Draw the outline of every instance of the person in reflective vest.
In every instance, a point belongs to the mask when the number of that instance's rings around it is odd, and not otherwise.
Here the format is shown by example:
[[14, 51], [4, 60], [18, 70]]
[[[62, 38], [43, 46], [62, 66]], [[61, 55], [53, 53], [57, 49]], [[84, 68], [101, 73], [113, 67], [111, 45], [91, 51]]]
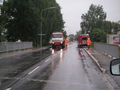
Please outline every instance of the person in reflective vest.
[[69, 42], [66, 38], [65, 43], [65, 47], [69, 46], [68, 45], [68, 41]]
[[90, 38], [87, 39], [87, 43], [88, 49], [89, 49], [92, 43], [90, 39]]

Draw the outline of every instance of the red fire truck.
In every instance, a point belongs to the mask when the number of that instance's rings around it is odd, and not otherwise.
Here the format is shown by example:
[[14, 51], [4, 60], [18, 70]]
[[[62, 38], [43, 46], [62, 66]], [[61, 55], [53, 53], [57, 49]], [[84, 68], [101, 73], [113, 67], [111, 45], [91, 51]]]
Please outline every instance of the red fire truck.
[[89, 35], [87, 34], [83, 34], [77, 37], [78, 43], [78, 47], [81, 48], [85, 46], [87, 46], [87, 40], [89, 37]]

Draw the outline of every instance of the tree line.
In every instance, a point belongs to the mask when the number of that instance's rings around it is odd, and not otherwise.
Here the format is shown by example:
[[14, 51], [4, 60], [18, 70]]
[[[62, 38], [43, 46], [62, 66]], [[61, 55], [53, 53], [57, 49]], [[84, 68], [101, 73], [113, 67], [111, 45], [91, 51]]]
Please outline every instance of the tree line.
[[120, 28], [120, 24], [119, 22], [115, 22], [109, 21], [106, 20], [107, 14], [103, 9], [103, 6], [101, 5], [97, 5], [91, 4], [87, 13], [81, 15], [83, 16], [81, 16], [82, 22], [80, 24], [82, 30], [81, 33], [89, 33], [91, 38], [93, 41], [102, 42], [106, 42], [106, 35], [109, 34], [116, 34], [118, 29]]
[[[65, 32], [63, 29], [64, 27], [64, 23], [60, 9], [60, 7], [57, 3], [56, 0], [4, 0], [2, 5], [0, 5], [0, 36], [1, 40], [0, 41], [6, 41], [4, 40], [11, 41], [16, 41], [20, 39], [22, 41], [30, 41], [34, 42], [35, 47], [36, 46], [40, 44], [40, 39], [41, 31], [42, 29], [42, 34], [44, 34], [42, 41], [44, 45], [47, 45], [51, 36], [51, 33], [56, 31], [60, 31]], [[54, 7], [53, 9], [49, 9], [52, 7]], [[41, 14], [42, 12], [42, 16]]]

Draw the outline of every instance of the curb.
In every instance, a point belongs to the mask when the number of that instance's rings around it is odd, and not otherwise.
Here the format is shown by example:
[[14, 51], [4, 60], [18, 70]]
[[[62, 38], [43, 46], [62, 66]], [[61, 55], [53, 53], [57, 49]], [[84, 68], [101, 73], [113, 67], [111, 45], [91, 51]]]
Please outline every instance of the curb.
[[102, 73], [105, 73], [106, 71], [106, 69], [105, 69], [101, 66], [96, 58], [89, 52], [85, 49], [84, 49], [86, 52], [90, 57], [91, 59], [92, 57], [92, 59], [96, 64]]

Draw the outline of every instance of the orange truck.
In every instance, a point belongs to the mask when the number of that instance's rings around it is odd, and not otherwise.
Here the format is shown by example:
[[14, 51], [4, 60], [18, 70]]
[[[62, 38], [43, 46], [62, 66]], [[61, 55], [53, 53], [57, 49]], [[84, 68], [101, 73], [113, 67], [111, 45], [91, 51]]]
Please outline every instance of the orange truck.
[[87, 39], [90, 38], [88, 34], [84, 34], [77, 37], [78, 44], [78, 47], [81, 48], [87, 46]]

